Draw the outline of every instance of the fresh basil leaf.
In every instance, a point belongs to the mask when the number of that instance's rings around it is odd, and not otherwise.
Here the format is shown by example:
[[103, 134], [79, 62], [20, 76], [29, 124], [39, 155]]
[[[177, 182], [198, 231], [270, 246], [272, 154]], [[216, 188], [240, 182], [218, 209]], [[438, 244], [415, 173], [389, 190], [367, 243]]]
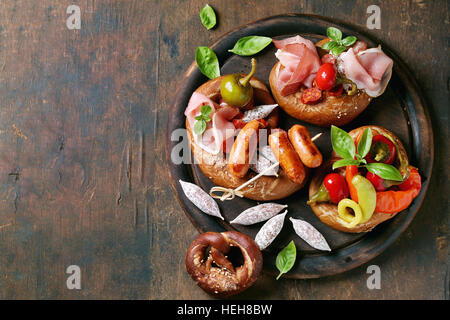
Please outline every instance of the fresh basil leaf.
[[203, 115], [198, 115], [200, 116], [196, 116], [195, 119], [196, 120], [200, 120], [198, 121], [203, 120]]
[[327, 36], [332, 39], [336, 41], [340, 41], [342, 38], [342, 32], [338, 29], [334, 27], [328, 27], [327, 30]]
[[228, 51], [241, 56], [248, 56], [253, 55], [259, 52], [269, 45], [272, 41], [271, 37], [255, 36], [248, 36], [242, 38], [237, 41], [233, 49], [229, 50]]
[[276, 266], [280, 273], [276, 279], [278, 280], [281, 276], [283, 274], [287, 273], [293, 266], [295, 262], [296, 258], [296, 247], [293, 241], [291, 241], [286, 247], [279, 252], [276, 258]]
[[202, 73], [209, 78], [212, 79], [216, 78], [220, 76], [220, 71], [218, 59], [216, 55], [213, 50], [207, 47], [201, 46], [197, 48], [195, 56], [196, 61], [199, 68]]
[[322, 46], [322, 49], [326, 50], [330, 50], [340, 45], [335, 41], [330, 41], [326, 43]]
[[359, 165], [360, 163], [360, 161], [358, 160], [347, 158], [345, 159], [341, 159], [333, 163], [332, 169], [335, 170], [336, 168], [343, 167], [349, 165]]
[[211, 118], [209, 116], [205, 115], [203, 115], [203, 120], [207, 122], [211, 121]]
[[354, 44], [356, 42], [357, 38], [354, 36], [349, 36], [345, 38], [341, 41], [341, 45], [346, 46], [350, 46]]
[[329, 51], [333, 54], [333, 55], [337, 57], [338, 56], [347, 49], [345, 48], [347, 47], [341, 46], [339, 45]]
[[216, 24], [216, 15], [212, 7], [207, 4], [201, 9], [200, 14], [200, 18], [202, 23], [205, 28], [209, 30], [215, 26]]
[[202, 120], [198, 121], [196, 121], [194, 125], [194, 133], [198, 135], [201, 135], [206, 129], [206, 122]]
[[211, 114], [212, 110], [212, 107], [208, 105], [203, 105], [200, 110], [200, 111], [202, 114], [207, 116], [207, 115]]
[[373, 136], [372, 131], [369, 127], [364, 130], [363, 135], [362, 135], [357, 147], [357, 154], [361, 156], [361, 160], [367, 155], [370, 150], [372, 142], [372, 138]]
[[395, 167], [391, 165], [383, 163], [369, 163], [364, 166], [368, 169], [367, 170], [377, 175], [383, 179], [388, 180], [399, 181], [403, 181], [403, 178], [399, 170]]
[[331, 140], [333, 149], [338, 155], [344, 159], [349, 158], [354, 160], [355, 152], [355, 144], [353, 140], [349, 134], [343, 130], [333, 125], [331, 128]]

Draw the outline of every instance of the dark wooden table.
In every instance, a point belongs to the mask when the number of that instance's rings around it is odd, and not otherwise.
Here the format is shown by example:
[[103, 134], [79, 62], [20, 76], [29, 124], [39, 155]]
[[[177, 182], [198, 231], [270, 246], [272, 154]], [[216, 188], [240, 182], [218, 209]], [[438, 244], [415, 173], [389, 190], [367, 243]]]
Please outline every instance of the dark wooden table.
[[[431, 185], [421, 210], [405, 233], [381, 255], [366, 265], [337, 276], [312, 280], [275, 280], [266, 274], [250, 289], [237, 298], [286, 299], [449, 299], [448, 210], [448, 171], [449, 43], [449, 10], [447, 1], [302, 1], [296, 0], [260, 1], [210, 0], [218, 15], [218, 26], [209, 32], [202, 27], [197, 14], [205, 1], [4, 1], [0, 11], [0, 299], [193, 299], [210, 298], [189, 278], [184, 265], [185, 250], [197, 234], [175, 199], [170, 186], [165, 153], [165, 130], [176, 88], [181, 75], [193, 61], [196, 46], [210, 44], [223, 34], [238, 26], [263, 17], [290, 12], [316, 14], [343, 20], [357, 27], [366, 28], [367, 6], [377, 4], [381, 10], [381, 29], [365, 30], [399, 55], [409, 67], [423, 89], [429, 108], [435, 136], [435, 163]], [[368, 290], [366, 268], [373, 263], [381, 268], [381, 289]], [[68, 5], [77, 4], [81, 10], [81, 29], [69, 30], [66, 24]], [[75, 264], [81, 268], [81, 289], [68, 290], [66, 268]]]

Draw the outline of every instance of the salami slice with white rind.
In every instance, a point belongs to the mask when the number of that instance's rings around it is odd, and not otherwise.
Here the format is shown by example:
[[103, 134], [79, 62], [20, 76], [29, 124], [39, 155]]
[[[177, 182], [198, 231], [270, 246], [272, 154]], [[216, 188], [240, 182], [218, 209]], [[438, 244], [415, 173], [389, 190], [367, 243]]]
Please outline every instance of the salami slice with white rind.
[[287, 213], [287, 210], [280, 214], [273, 217], [265, 223], [255, 237], [255, 241], [259, 248], [263, 250], [268, 247], [279, 234], [283, 226], [285, 217]]
[[294, 229], [297, 235], [310, 245], [312, 247], [318, 250], [327, 251], [331, 251], [331, 250], [326, 240], [320, 232], [309, 223], [303, 220], [299, 219], [290, 218]]
[[265, 221], [273, 217], [279, 213], [279, 212], [287, 207], [287, 205], [285, 205], [274, 203], [264, 203], [247, 209], [237, 216], [234, 220], [229, 223], [233, 224], [246, 225], [250, 225]]
[[209, 215], [217, 217], [224, 220], [220, 212], [218, 205], [213, 198], [202, 189], [196, 185], [185, 181], [179, 180], [181, 186], [187, 198], [198, 208], [203, 212]]
[[279, 104], [274, 104], [270, 105], [261, 105], [254, 108], [250, 110], [245, 111], [243, 118], [241, 120], [244, 122], [249, 122], [253, 120], [263, 119], [267, 117], [278, 105]]

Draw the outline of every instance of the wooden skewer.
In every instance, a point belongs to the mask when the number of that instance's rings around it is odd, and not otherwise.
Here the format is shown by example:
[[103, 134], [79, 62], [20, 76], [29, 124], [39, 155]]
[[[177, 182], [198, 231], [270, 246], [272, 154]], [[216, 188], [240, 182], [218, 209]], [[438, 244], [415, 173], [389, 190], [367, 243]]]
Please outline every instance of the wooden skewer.
[[[239, 190], [241, 190], [262, 176], [268, 172], [274, 169], [279, 166], [279, 162], [277, 162], [272, 165], [263, 171], [235, 189], [226, 188], [217, 186], [210, 189], [210, 195], [214, 198], [222, 200], [220, 201], [231, 200], [236, 196], [243, 197], [243, 193]], [[312, 138], [311, 141], [317, 140], [323, 133], [319, 133]], [[218, 195], [213, 192], [222, 192], [222, 195]]]

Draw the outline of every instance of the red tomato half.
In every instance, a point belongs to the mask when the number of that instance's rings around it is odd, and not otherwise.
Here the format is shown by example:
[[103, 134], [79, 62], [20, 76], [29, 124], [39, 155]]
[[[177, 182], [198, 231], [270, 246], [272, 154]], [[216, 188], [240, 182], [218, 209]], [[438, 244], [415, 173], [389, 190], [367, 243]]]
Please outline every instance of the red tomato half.
[[322, 92], [319, 88], [315, 87], [307, 89], [306, 89], [302, 91], [302, 93], [300, 97], [302, 103], [307, 104], [313, 104], [319, 101], [322, 97]]

